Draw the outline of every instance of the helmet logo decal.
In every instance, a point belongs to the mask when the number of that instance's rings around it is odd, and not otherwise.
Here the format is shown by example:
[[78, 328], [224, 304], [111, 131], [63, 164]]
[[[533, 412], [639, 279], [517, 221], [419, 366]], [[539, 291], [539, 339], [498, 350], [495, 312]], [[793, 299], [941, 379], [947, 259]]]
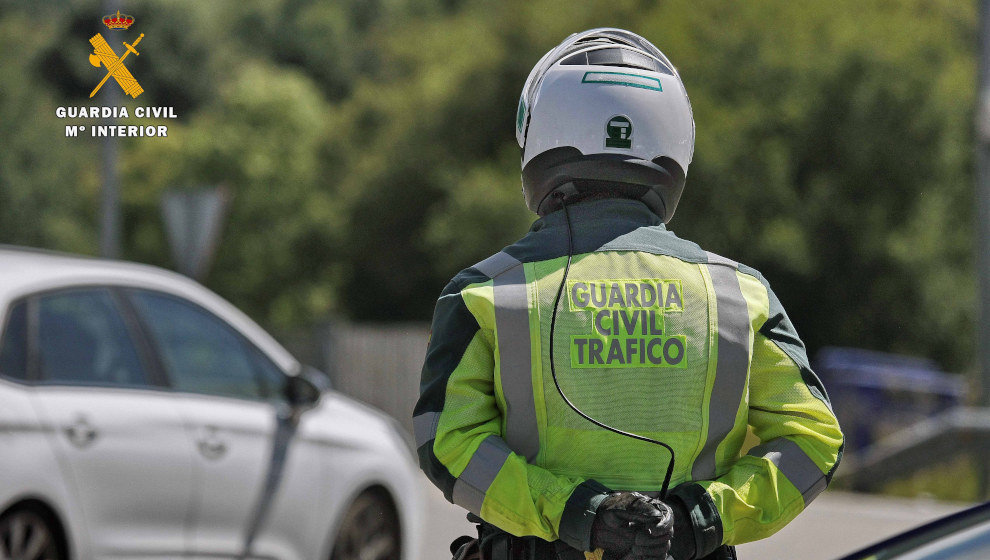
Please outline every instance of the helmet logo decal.
[[605, 127], [606, 133], [605, 146], [609, 148], [620, 148], [629, 149], [631, 146], [632, 130], [632, 125], [630, 121], [627, 117], [620, 115], [611, 117], [607, 122]]
[[592, 72], [586, 72], [581, 83], [596, 84], [616, 85], [646, 89], [662, 92], [663, 91], [660, 79], [653, 77], [627, 73], [615, 72], [596, 71]]

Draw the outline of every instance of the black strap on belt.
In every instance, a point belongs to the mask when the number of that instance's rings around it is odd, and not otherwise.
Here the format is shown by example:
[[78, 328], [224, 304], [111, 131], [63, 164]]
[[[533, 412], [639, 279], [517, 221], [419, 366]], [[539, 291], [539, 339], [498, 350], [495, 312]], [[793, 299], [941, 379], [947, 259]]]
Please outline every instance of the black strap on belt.
[[516, 537], [490, 524], [486, 523], [475, 517], [469, 516], [469, 520], [479, 523], [480, 544], [484, 560], [584, 560], [584, 554], [559, 542], [551, 543], [534, 536]]
[[[477, 524], [478, 538], [460, 537], [452, 543], [451, 549], [455, 560], [472, 560], [479, 555], [482, 560], [584, 560], [584, 553], [558, 541], [551, 543], [536, 537], [516, 537], [482, 520], [472, 514], [468, 514], [468, 521]], [[722, 546], [701, 560], [737, 560], [735, 548], [731, 546]]]
[[453, 555], [452, 560], [482, 560], [478, 539], [465, 535], [454, 540], [450, 546], [450, 550]]
[[[481, 560], [571, 560], [571, 555], [559, 555], [555, 549], [564, 543], [550, 543], [536, 537], [516, 537], [484, 521], [470, 513], [467, 520], [477, 524], [478, 538], [461, 536], [450, 545], [454, 560], [474, 560], [480, 557]], [[583, 554], [578, 551], [573, 551], [576, 555], [573, 560], [584, 560]]]
[[722, 545], [713, 552], [700, 560], [737, 560], [737, 557], [735, 547], [726, 545]]
[[499, 529], [493, 525], [483, 522], [478, 519], [478, 529], [480, 542], [483, 558], [486, 560], [532, 560], [523, 556], [516, 557], [515, 552], [516, 544], [517, 539], [508, 533]]

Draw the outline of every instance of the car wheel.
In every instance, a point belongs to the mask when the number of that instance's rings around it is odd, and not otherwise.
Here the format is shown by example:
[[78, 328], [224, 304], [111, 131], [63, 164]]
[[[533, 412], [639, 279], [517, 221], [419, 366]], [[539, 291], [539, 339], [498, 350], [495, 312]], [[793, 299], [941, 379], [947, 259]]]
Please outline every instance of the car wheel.
[[20, 507], [7, 512], [0, 516], [0, 560], [65, 560], [66, 556], [62, 547], [55, 528], [48, 515], [38, 509], [29, 507]]
[[369, 490], [357, 497], [343, 517], [330, 560], [395, 560], [400, 558], [401, 538], [397, 512], [391, 500], [384, 491]]

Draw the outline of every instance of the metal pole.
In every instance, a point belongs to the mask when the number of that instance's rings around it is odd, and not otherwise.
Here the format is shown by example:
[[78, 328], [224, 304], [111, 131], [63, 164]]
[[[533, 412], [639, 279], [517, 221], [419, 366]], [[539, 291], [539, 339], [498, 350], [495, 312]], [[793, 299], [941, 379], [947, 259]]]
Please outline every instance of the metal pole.
[[[116, 137], [109, 135], [104, 138], [102, 149], [102, 179], [100, 221], [100, 255], [107, 258], [119, 258], [121, 254], [121, 218], [117, 162], [118, 158], [118, 146]], [[115, 107], [120, 105], [122, 97], [119, 86], [115, 83], [108, 83], [99, 95], [102, 97], [100, 105]], [[103, 14], [115, 13], [117, 9], [117, 1], [107, 0], [103, 4]], [[110, 117], [103, 120], [103, 125], [116, 126], [116, 119]], [[113, 40], [107, 40], [112, 44]]]
[[[976, 140], [977, 144], [975, 198], [977, 209], [975, 229], [976, 237], [976, 268], [978, 283], [979, 310], [977, 342], [977, 364], [979, 379], [979, 405], [990, 408], [990, 0], [981, 0], [979, 16], [979, 61], [976, 124]], [[975, 456], [978, 472], [978, 481], [980, 496], [986, 498], [990, 489], [990, 457], [978, 449]]]

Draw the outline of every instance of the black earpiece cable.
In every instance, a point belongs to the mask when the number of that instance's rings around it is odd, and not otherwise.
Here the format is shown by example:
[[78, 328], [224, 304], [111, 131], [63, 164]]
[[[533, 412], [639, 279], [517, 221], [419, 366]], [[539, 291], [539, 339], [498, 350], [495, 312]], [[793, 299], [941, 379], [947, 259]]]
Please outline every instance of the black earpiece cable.
[[674, 466], [674, 451], [668, 444], [654, 439], [615, 428], [593, 418], [579, 409], [564, 393], [557, 379], [554, 363], [554, 341], [555, 327], [558, 307], [568, 274], [573, 254], [573, 236], [569, 212], [562, 193], [557, 192], [552, 195], [559, 199], [564, 210], [568, 234], [568, 255], [563, 275], [554, 302], [549, 337], [550, 351], [550, 368], [553, 381], [558, 392], [562, 398], [571, 409], [586, 420], [602, 428], [623, 436], [658, 445], [663, 447], [669, 452], [671, 456], [660, 493], [660, 500], [666, 500]]

